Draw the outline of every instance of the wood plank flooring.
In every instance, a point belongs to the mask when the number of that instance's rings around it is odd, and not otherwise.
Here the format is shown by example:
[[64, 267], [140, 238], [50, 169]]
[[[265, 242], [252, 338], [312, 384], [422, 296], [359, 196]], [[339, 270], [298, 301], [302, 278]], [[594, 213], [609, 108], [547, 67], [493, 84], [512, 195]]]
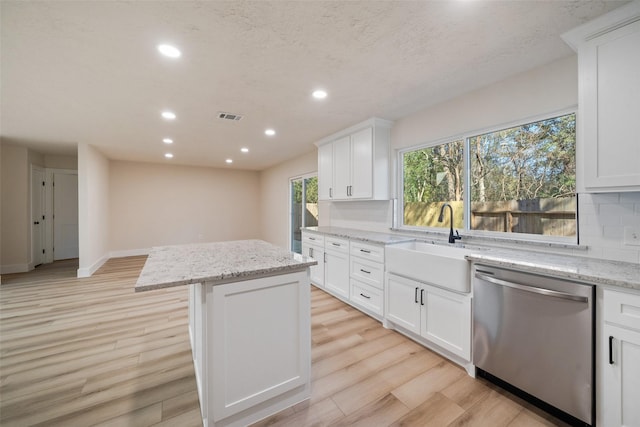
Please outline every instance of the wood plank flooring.
[[[199, 406], [188, 338], [187, 289], [179, 287], [135, 294], [132, 288], [146, 257], [111, 259], [91, 278], [75, 279], [77, 262], [58, 262], [25, 274], [3, 275], [0, 290], [0, 426], [201, 426]], [[255, 426], [492, 426], [551, 426], [564, 424], [484, 381], [468, 377], [464, 370], [395, 332], [382, 328], [378, 322], [314, 287], [312, 293], [312, 398], [262, 421]]]

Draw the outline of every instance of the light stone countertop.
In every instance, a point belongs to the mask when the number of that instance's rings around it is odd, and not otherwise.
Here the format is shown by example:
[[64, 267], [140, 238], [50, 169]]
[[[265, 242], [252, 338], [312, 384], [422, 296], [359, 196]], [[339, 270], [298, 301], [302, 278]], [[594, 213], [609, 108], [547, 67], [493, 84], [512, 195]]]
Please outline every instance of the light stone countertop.
[[302, 271], [311, 266], [316, 265], [317, 261], [309, 257], [294, 253], [261, 240], [241, 240], [236, 241], [190, 244], [156, 247], [151, 250], [135, 286], [136, 292], [197, 283], [205, 283], [214, 285], [247, 280]]
[[[542, 252], [541, 245], [533, 245], [531, 249], [504, 249], [497, 247], [479, 245], [478, 249], [464, 245], [470, 250], [466, 258], [471, 261], [527, 272], [553, 276], [600, 285], [640, 291], [640, 264], [633, 263], [604, 260], [579, 256], [555, 254]], [[308, 227], [303, 230], [335, 236], [383, 244], [392, 244], [416, 240], [421, 241], [429, 241], [421, 236], [412, 236], [396, 234], [390, 234], [338, 227], [323, 226], [319, 227]], [[448, 245], [444, 239], [440, 244]]]
[[560, 255], [524, 250], [503, 250], [492, 248], [475, 252], [471, 249], [466, 258], [471, 261], [481, 263], [533, 273], [543, 274], [595, 284], [635, 290], [640, 291], [640, 264], [596, 259], [576, 256]]
[[322, 234], [359, 240], [365, 242], [380, 244], [392, 244], [406, 242], [416, 240], [415, 237], [384, 233], [361, 230], [338, 227], [326, 226], [318, 226], [316, 227], [307, 227], [302, 230], [305, 231], [316, 232]]

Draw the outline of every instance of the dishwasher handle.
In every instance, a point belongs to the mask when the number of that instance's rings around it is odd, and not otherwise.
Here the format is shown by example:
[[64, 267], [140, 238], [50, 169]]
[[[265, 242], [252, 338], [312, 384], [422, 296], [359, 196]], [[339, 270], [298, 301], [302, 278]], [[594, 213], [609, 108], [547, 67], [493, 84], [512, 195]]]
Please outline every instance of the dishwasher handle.
[[554, 290], [531, 286], [503, 280], [476, 272], [475, 277], [482, 280], [495, 284], [508, 287], [519, 290], [551, 297], [574, 301], [588, 303], [588, 297], [573, 294]]

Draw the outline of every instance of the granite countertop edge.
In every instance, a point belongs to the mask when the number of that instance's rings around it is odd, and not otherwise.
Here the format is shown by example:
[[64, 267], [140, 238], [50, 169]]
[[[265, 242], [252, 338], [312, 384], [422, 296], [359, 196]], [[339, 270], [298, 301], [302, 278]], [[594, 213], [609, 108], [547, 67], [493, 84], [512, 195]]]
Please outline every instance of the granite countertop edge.
[[199, 283], [210, 285], [218, 285], [304, 271], [309, 267], [317, 264], [317, 260], [310, 257], [294, 253], [266, 242], [254, 239], [233, 241], [189, 244], [153, 247], [139, 276], [134, 287], [135, 292], [145, 291]]
[[[535, 273], [574, 280], [596, 285], [627, 289], [640, 291], [640, 264], [629, 263], [558, 255], [553, 256], [554, 260], [546, 261], [541, 258], [549, 255], [544, 254], [536, 255], [526, 254], [532, 256], [531, 260], [526, 261], [502, 251], [498, 254], [489, 249], [482, 252], [472, 252], [466, 257], [469, 261], [488, 264], [500, 267], [516, 269], [526, 272]], [[598, 274], [596, 270], [609, 270], [616, 269], [619, 273], [617, 278], [613, 272], [608, 275]], [[573, 263], [581, 263], [590, 265], [582, 271]], [[633, 280], [634, 273], [637, 279]]]
[[[550, 254], [528, 250], [505, 249], [490, 247], [484, 247], [480, 249], [469, 248], [469, 253], [466, 257], [469, 261], [485, 263], [500, 267], [516, 269], [522, 271], [547, 275], [579, 281], [600, 286], [612, 287], [621, 290], [629, 290], [640, 291], [640, 264], [560, 254]], [[426, 241], [420, 237], [402, 236], [339, 227], [325, 226], [304, 228], [306, 231], [376, 243], [389, 244], [418, 240]]]
[[303, 229], [305, 231], [344, 238], [348, 238], [370, 243], [385, 245], [412, 241], [417, 239], [415, 237], [409, 236], [404, 236], [385, 233], [362, 230], [351, 229], [347, 228], [328, 226], [318, 226], [314, 227], [307, 227]]
[[316, 265], [318, 261], [312, 261], [294, 265], [250, 271], [241, 271], [228, 274], [223, 274], [206, 277], [202, 277], [156, 283], [144, 285], [135, 285], [135, 292], [140, 292], [186, 285], [204, 283], [211, 285], [218, 285], [248, 280], [263, 278], [278, 275], [303, 271], [310, 266]]

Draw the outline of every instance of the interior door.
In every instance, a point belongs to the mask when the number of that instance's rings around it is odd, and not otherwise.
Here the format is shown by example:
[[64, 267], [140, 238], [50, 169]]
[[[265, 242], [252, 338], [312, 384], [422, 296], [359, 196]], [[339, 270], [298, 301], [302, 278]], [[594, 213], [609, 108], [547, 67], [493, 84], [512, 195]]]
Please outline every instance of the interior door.
[[55, 173], [53, 190], [54, 196], [54, 260], [78, 258], [79, 254], [78, 239], [78, 179], [77, 174], [61, 173]]
[[44, 184], [45, 180], [45, 172], [42, 168], [33, 167], [31, 173], [31, 216], [32, 224], [31, 245], [32, 251], [31, 262], [34, 267], [43, 263], [45, 259], [44, 255], [45, 241], [45, 229], [44, 225], [45, 217], [45, 188]]

